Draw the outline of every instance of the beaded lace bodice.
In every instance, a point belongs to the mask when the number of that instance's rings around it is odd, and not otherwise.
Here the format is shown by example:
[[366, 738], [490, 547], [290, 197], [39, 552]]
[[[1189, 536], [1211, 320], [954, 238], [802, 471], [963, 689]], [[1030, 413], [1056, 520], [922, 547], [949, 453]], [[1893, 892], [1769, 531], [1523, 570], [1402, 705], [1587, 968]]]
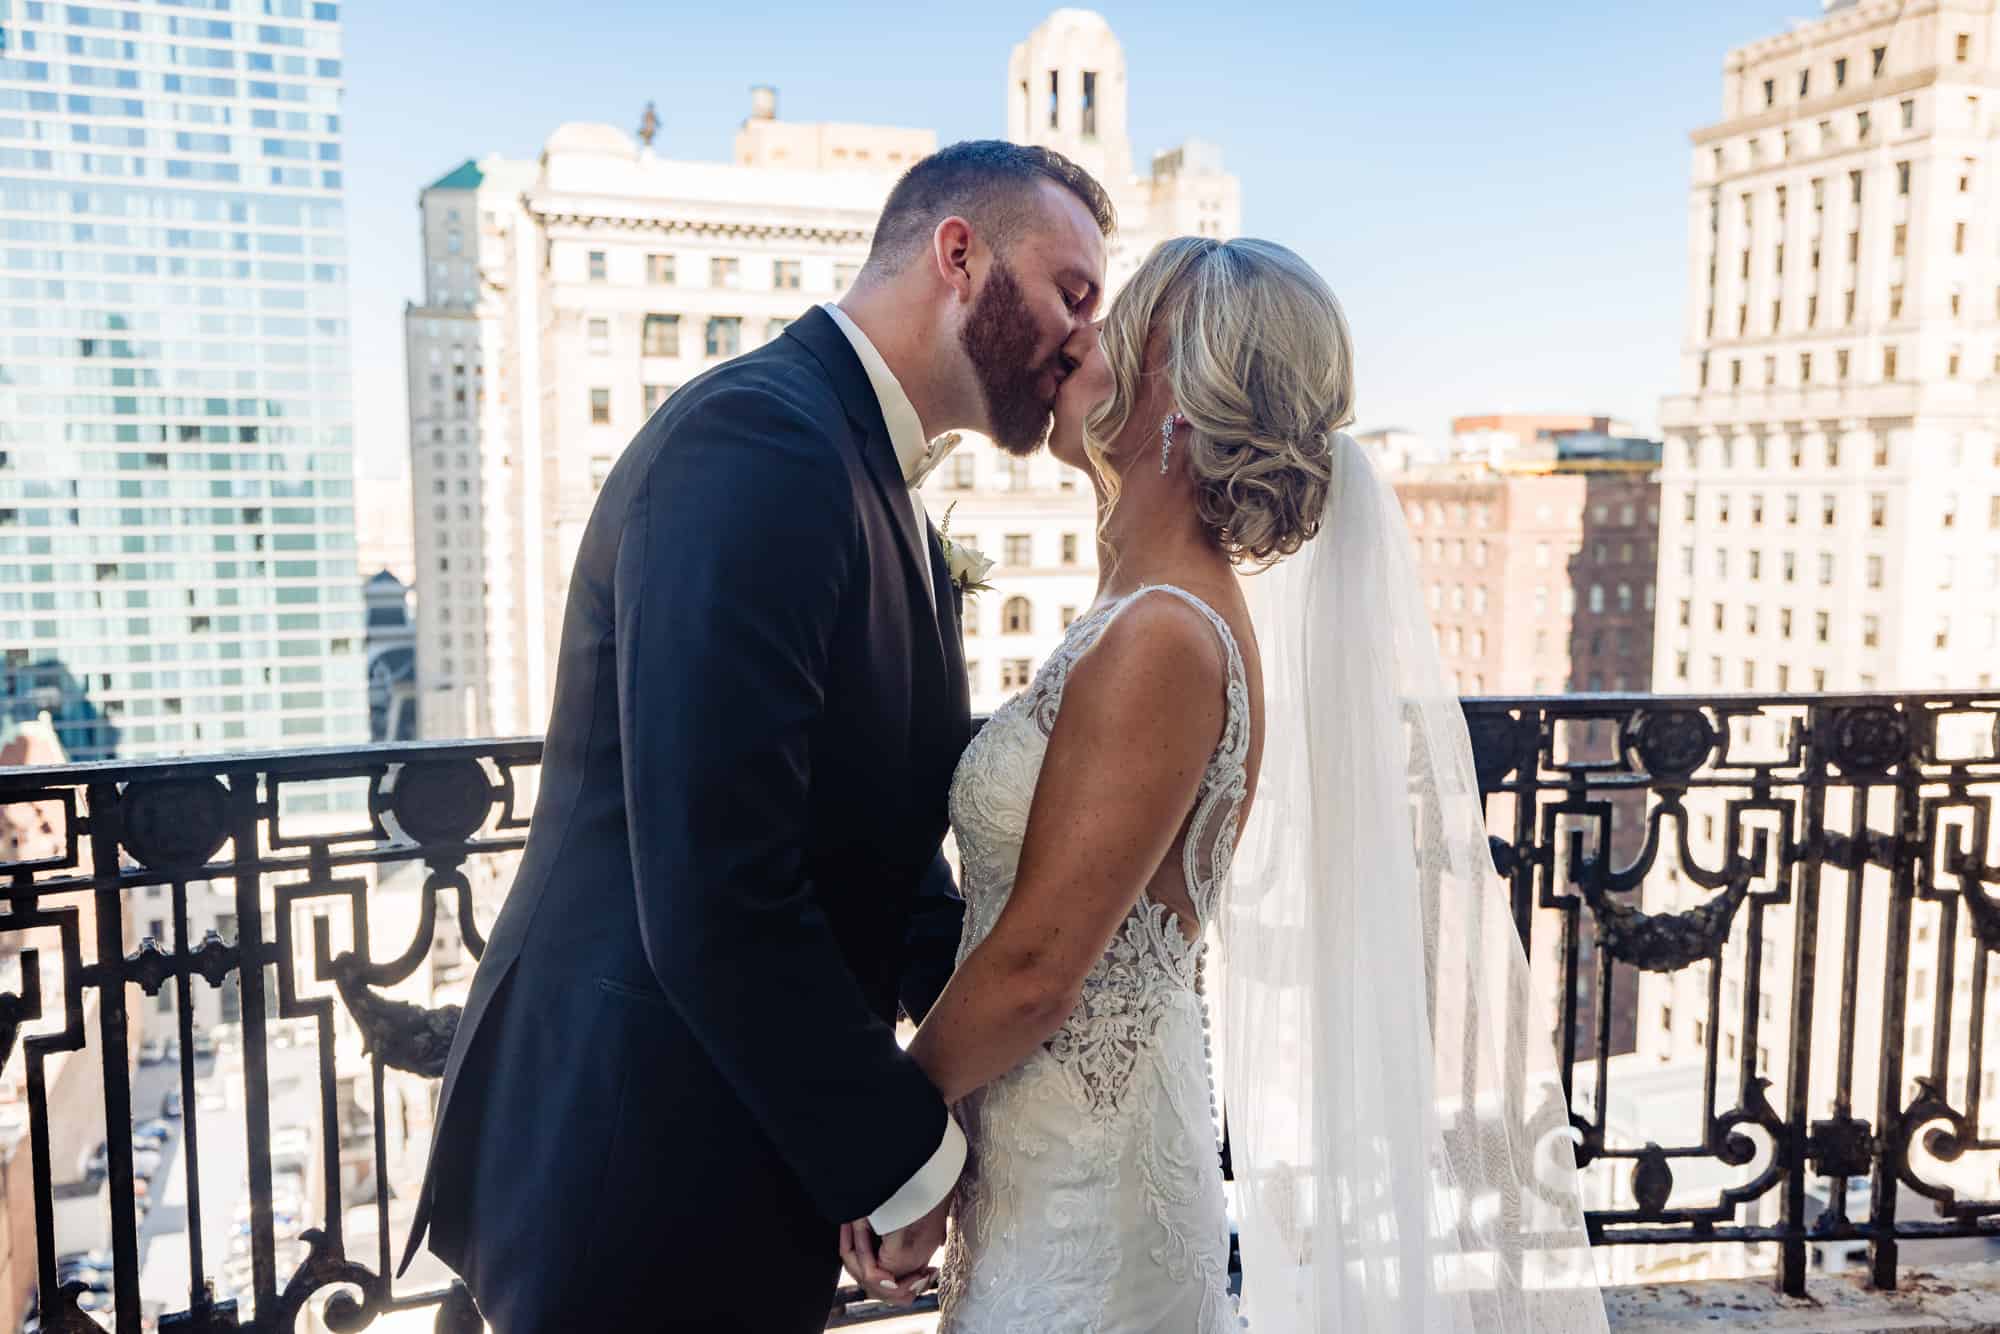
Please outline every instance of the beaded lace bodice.
[[1246, 785], [1251, 716], [1244, 662], [1226, 621], [1203, 601], [1176, 587], [1153, 586], [1095, 608], [1074, 623], [1029, 687], [996, 711], [960, 760], [949, 797], [967, 907], [959, 955], [961, 963], [990, 931], [1011, 894], [1039, 774], [1070, 672], [1123, 609], [1149, 593], [1178, 597], [1214, 626], [1228, 658], [1225, 722], [1185, 824], [1179, 861], [1195, 919], [1192, 941], [1175, 911], [1142, 893], [1086, 980], [1074, 1012], [1024, 1065], [969, 1097], [958, 1109], [972, 1145], [972, 1166], [958, 1198], [942, 1296], [946, 1331], [1170, 1329], [1220, 1331], [1236, 1325], [1226, 1296], [1227, 1224], [1223, 1208], [1203, 980], [1204, 932], [1228, 880]]

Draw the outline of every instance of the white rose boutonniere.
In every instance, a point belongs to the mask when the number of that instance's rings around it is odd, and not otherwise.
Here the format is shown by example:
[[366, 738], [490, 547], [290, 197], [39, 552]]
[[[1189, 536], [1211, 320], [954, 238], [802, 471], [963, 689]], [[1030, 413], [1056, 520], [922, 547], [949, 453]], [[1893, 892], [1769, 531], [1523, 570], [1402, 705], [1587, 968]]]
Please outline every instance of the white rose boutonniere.
[[939, 526], [939, 534], [951, 581], [960, 596], [972, 595], [991, 590], [992, 585], [985, 580], [995, 562], [973, 547], [954, 541], [949, 534], [949, 525], [955, 503], [947, 511]]

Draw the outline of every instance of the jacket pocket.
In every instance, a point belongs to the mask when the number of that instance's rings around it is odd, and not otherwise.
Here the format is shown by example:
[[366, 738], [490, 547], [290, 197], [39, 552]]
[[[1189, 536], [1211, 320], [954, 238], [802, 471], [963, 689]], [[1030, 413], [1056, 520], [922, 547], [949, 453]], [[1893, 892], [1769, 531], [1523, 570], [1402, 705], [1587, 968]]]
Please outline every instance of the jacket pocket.
[[610, 995], [665, 1009], [669, 1004], [664, 994], [656, 990], [648, 990], [612, 978], [600, 977], [595, 980], [600, 990]]

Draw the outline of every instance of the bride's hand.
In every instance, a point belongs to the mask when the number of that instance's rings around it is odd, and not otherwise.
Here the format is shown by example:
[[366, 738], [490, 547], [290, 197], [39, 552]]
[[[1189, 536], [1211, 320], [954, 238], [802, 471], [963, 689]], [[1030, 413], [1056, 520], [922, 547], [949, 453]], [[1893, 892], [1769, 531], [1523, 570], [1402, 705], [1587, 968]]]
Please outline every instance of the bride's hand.
[[878, 1262], [883, 1269], [900, 1276], [903, 1286], [921, 1288], [918, 1276], [935, 1274], [931, 1262], [945, 1242], [947, 1223], [952, 1197], [949, 1193], [930, 1213], [881, 1239], [878, 1254]]
[[[864, 1294], [896, 1306], [911, 1306], [935, 1276], [935, 1270], [927, 1266], [914, 1266], [911, 1272], [898, 1276], [877, 1256], [877, 1239], [866, 1218], [840, 1225], [839, 1251], [843, 1267], [856, 1281]], [[891, 1235], [891, 1240], [905, 1236], [929, 1220], [920, 1221]]]

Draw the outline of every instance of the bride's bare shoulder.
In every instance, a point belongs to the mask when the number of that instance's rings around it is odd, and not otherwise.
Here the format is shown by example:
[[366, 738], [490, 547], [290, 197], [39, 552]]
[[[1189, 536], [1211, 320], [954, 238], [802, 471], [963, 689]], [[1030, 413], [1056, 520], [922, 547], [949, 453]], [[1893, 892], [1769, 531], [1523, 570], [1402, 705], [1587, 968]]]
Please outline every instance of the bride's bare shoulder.
[[1221, 695], [1229, 673], [1226, 651], [1211, 621], [1195, 604], [1166, 590], [1149, 590], [1121, 606], [1071, 670], [1066, 703], [1107, 695], [1118, 710], [1133, 709], [1149, 713], [1165, 708], [1185, 716], [1198, 726], [1210, 709], [1219, 716]]

